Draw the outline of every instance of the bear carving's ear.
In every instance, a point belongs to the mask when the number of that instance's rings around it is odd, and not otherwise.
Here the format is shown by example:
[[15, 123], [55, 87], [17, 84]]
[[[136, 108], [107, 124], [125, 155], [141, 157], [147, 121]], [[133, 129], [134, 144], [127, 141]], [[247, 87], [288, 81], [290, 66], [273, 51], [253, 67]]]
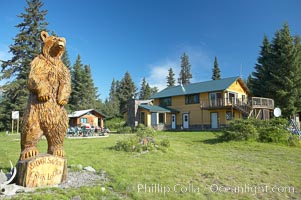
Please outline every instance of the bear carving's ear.
[[44, 41], [45, 41], [45, 39], [49, 36], [47, 32], [46, 31], [42, 31], [40, 35], [41, 36], [41, 40]]

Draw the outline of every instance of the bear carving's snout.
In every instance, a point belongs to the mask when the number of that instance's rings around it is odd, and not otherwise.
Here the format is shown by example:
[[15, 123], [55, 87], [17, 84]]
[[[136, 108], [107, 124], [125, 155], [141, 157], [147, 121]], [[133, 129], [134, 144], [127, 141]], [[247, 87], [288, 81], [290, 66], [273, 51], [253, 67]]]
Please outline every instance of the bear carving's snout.
[[65, 43], [63, 41], [59, 41], [58, 44], [59, 48], [62, 49], [65, 47]]

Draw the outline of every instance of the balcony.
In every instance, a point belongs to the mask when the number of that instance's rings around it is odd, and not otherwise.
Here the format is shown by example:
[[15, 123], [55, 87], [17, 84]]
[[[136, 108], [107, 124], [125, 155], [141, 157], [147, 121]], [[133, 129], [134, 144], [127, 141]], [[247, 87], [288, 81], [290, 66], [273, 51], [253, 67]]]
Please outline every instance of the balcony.
[[221, 98], [210, 100], [201, 100], [200, 104], [202, 109], [208, 109], [206, 110], [217, 109], [234, 108], [242, 111], [247, 113], [256, 108], [261, 109], [270, 109], [270, 110], [274, 109], [274, 101], [273, 99], [257, 97], [253, 97], [248, 99], [242, 98], [230, 98], [232, 99], [225, 98]]

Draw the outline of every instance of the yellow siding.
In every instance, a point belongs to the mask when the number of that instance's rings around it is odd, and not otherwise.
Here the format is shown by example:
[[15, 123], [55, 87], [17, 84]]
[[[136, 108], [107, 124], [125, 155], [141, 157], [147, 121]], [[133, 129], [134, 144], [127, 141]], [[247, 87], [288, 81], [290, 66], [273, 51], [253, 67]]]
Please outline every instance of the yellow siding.
[[226, 90], [229, 91], [233, 92], [238, 93], [237, 99], [238, 98], [242, 98], [242, 95], [245, 95], [247, 99], [247, 97], [248, 95], [246, 90], [244, 90], [240, 82], [239, 81], [236, 81]]
[[[141, 117], [141, 113], [144, 112], [145, 114], [144, 120], [145, 124], [144, 125], [148, 127], [152, 126], [151, 125], [151, 114], [148, 110], [142, 109], [140, 111], [140, 115]], [[139, 123], [141, 120], [142, 119], [139, 119]]]

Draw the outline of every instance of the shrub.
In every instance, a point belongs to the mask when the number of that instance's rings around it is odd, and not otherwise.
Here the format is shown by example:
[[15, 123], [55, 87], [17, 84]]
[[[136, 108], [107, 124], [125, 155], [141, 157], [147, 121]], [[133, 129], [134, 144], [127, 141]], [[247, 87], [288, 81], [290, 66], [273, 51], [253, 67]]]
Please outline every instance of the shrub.
[[152, 137], [152, 138], [154, 137], [156, 132], [153, 128], [147, 127], [146, 128], [138, 130], [138, 132], [136, 134], [138, 138], [142, 139], [148, 137]]
[[164, 138], [160, 143], [160, 145], [167, 148], [170, 147], [170, 141], [166, 138]]
[[124, 126], [119, 128], [118, 127], [117, 132], [120, 133], [124, 134], [128, 133], [132, 133], [132, 128], [128, 126]]
[[118, 130], [123, 127], [125, 126], [126, 122], [125, 123], [124, 119], [120, 118], [111, 118], [113, 119], [106, 120], [105, 124], [106, 128], [108, 128], [112, 131]]
[[258, 127], [259, 136], [258, 140], [261, 142], [266, 142], [281, 143], [285, 143], [287, 142], [289, 137], [290, 137], [290, 133], [287, 129], [287, 124], [288, 124], [287, 120], [283, 119], [273, 119], [268, 121], [263, 121], [265, 122], [262, 126]]
[[301, 142], [299, 136], [297, 135], [290, 135], [288, 139], [288, 145], [291, 146], [300, 146]]
[[146, 151], [161, 150], [165, 152], [166, 152], [166, 148], [170, 147], [170, 143], [168, 139], [165, 139], [160, 142], [160, 145], [156, 144], [154, 137], [155, 137], [155, 130], [147, 127], [142, 129], [133, 136], [127, 138], [121, 141], [119, 141], [115, 144], [114, 149], [118, 151], [133, 152], [140, 152]]
[[254, 125], [252, 120], [233, 120], [235, 121], [231, 122], [229, 127], [224, 130], [222, 136], [221, 134], [221, 139], [226, 141], [233, 140], [241, 141], [256, 140], [258, 137], [258, 133]]

